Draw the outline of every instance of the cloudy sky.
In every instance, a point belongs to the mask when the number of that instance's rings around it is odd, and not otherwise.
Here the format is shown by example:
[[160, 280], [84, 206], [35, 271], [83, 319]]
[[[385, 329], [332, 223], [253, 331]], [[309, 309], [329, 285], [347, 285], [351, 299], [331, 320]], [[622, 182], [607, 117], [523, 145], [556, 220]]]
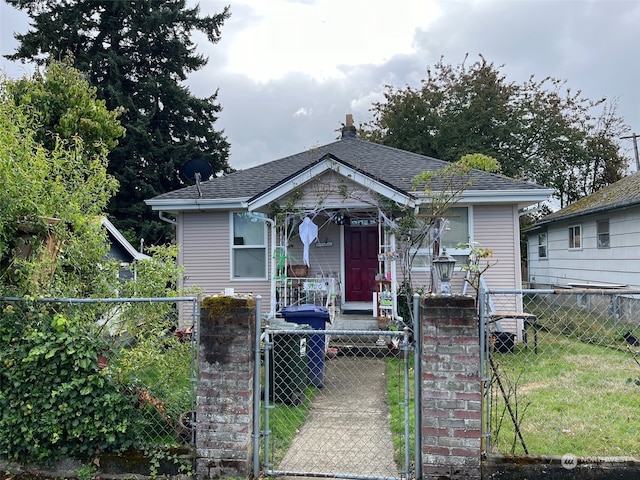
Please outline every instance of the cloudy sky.
[[[221, 41], [216, 45], [209, 45], [204, 37], [196, 37], [200, 52], [210, 57], [208, 66], [190, 77], [188, 84], [194, 95], [207, 96], [219, 89], [219, 100], [223, 108], [217, 128], [223, 128], [231, 145], [230, 164], [237, 169], [246, 168], [333, 141], [347, 113], [352, 113], [357, 124], [370, 120], [372, 103], [381, 100], [385, 84], [396, 87], [419, 86], [428, 69], [442, 57], [447, 64], [460, 64], [468, 53], [470, 63], [480, 55], [499, 66], [509, 81], [522, 82], [533, 74], [538, 80], [549, 76], [568, 81], [566, 85], [592, 99], [604, 97], [617, 101], [619, 113], [634, 132], [640, 133], [640, 2], [631, 0], [356, 0], [199, 0], [202, 13], [215, 13], [230, 3], [232, 15], [223, 28]], [[0, 54], [12, 53], [17, 45], [11, 33], [28, 30], [28, 17], [0, 1]], [[13, 77], [32, 72], [30, 67], [13, 64], [1, 58], [0, 70]], [[631, 140], [624, 140], [629, 156], [633, 156]]]

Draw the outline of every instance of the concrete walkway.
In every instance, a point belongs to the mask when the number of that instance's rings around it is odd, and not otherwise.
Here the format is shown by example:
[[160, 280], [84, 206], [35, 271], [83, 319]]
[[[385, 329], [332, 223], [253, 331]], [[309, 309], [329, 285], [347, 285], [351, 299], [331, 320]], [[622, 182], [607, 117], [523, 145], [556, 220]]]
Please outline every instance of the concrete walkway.
[[386, 400], [386, 360], [380, 358], [338, 357], [325, 361], [325, 388], [318, 391], [313, 401], [307, 418], [282, 461], [277, 467], [278, 471], [336, 475], [341, 474], [363, 475], [381, 477], [399, 477], [394, 458], [394, 448], [389, 427], [390, 410]]

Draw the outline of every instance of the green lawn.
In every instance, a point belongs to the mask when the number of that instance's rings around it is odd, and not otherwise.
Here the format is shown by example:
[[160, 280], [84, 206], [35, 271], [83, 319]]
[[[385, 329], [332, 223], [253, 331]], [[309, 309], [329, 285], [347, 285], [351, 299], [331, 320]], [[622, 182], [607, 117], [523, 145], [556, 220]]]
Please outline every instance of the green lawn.
[[[296, 406], [287, 405], [276, 402], [270, 402], [269, 425], [271, 433], [269, 439], [270, 461], [276, 464], [283, 458], [292, 441], [299, 429], [304, 423], [308, 414], [310, 405], [317, 392], [317, 388], [309, 385], [306, 389], [304, 399], [300, 405]], [[264, 430], [264, 402], [260, 408], [261, 416], [261, 429]], [[263, 452], [261, 452], [261, 458], [263, 458]]]
[[[387, 366], [387, 399], [391, 415], [390, 424], [394, 445], [394, 454], [397, 466], [404, 465], [405, 445], [404, 437], [405, 433], [404, 390], [404, 363], [402, 359], [391, 357], [386, 358]], [[410, 456], [412, 462], [415, 456], [415, 433], [414, 424], [415, 420], [414, 403], [414, 382], [413, 353], [409, 358], [409, 394], [410, 436], [409, 440], [410, 446]]]
[[[530, 454], [560, 455], [570, 453], [579, 456], [637, 456], [640, 452], [640, 387], [636, 384], [640, 370], [629, 352], [583, 342], [577, 339], [547, 332], [540, 332], [538, 355], [523, 346], [517, 346], [513, 354], [492, 354], [507, 390], [511, 387], [513, 405], [522, 416], [521, 429], [524, 440]], [[504, 453], [525, 453], [515, 436], [513, 424], [505, 412], [503, 399], [499, 392], [493, 388], [492, 429], [500, 425], [498, 434], [492, 437], [493, 451]]]

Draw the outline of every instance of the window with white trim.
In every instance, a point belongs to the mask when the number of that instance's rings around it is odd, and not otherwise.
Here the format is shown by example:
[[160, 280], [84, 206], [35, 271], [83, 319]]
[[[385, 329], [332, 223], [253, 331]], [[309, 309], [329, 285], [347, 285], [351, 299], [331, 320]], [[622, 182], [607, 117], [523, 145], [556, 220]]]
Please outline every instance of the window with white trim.
[[263, 280], [267, 278], [267, 234], [265, 226], [265, 221], [254, 214], [246, 212], [232, 212], [231, 217], [231, 271], [232, 279], [258, 279]]
[[609, 219], [604, 219], [606, 220], [601, 220], [597, 222], [597, 248], [602, 249], [606, 248], [610, 248], [610, 240]]
[[538, 236], [538, 258], [543, 259], [543, 258], [547, 258], [547, 234], [546, 232], [544, 233], [540, 233]]
[[445, 213], [444, 228], [441, 237], [440, 245], [447, 249], [447, 253], [452, 256], [469, 254], [468, 249], [456, 247], [460, 244], [466, 244], [470, 242], [469, 207], [455, 207], [450, 209]]
[[581, 226], [579, 225], [569, 226], [568, 232], [569, 234], [569, 249], [582, 249], [581, 240]]
[[[456, 247], [460, 244], [467, 244], [470, 240], [470, 211], [469, 207], [452, 207], [444, 215], [443, 230], [440, 240], [441, 249], [446, 248], [448, 254], [456, 258], [456, 266], [459, 267], [465, 264], [471, 249]], [[420, 271], [425, 271], [429, 270], [432, 255], [433, 245], [433, 240], [432, 236], [427, 236], [419, 247], [411, 252], [412, 256], [415, 253], [413, 260], [413, 270]]]

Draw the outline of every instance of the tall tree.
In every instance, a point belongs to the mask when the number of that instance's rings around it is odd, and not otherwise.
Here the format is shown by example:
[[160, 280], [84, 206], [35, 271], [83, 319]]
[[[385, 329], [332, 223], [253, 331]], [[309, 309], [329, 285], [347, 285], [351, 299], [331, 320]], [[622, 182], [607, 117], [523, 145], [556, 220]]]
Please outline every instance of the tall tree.
[[618, 140], [628, 128], [616, 113], [616, 105], [603, 99], [589, 100], [566, 88], [566, 82], [551, 78], [537, 80], [532, 77], [520, 84], [508, 80], [499, 67], [482, 57], [470, 66], [465, 61], [455, 67], [440, 61], [429, 70], [419, 89], [409, 86], [403, 89], [387, 86], [384, 101], [373, 104], [373, 120], [363, 126], [362, 135], [374, 141], [453, 162], [467, 154], [480, 153], [498, 159], [504, 175], [533, 181], [556, 189], [556, 198], [564, 205], [621, 178], [629, 161], [623, 153]]
[[[108, 147], [122, 130], [116, 113], [108, 111], [102, 101], [96, 99], [95, 91], [78, 71], [64, 64], [53, 63], [47, 72], [15, 81], [0, 78], [0, 182], [3, 187], [0, 191], [0, 291], [4, 295], [62, 296], [103, 295], [113, 291], [113, 273], [95, 267], [102, 263], [106, 249], [106, 237], [98, 219], [117, 188], [117, 182], [107, 171]], [[59, 121], [50, 122], [53, 117], [58, 117]], [[104, 132], [104, 141], [99, 133]]]
[[36, 115], [37, 119], [35, 140], [52, 153], [60, 139], [71, 142], [75, 136], [80, 138], [87, 157], [103, 152], [104, 148], [111, 150], [117, 146], [119, 138], [123, 136], [125, 131], [119, 120], [123, 109], [107, 110], [104, 100], [98, 100], [96, 88], [89, 85], [83, 73], [73, 67], [73, 58], [69, 56], [61, 61], [51, 61], [44, 72], [39, 67], [31, 78], [25, 77], [6, 83], [6, 88], [16, 105], [23, 105]]
[[70, 51], [75, 59], [74, 65], [88, 76], [109, 109], [123, 108], [122, 121], [127, 134], [109, 156], [109, 171], [120, 181], [120, 189], [107, 208], [118, 226], [134, 243], [143, 237], [147, 243], [162, 243], [171, 239], [172, 229], [154, 217], [143, 201], [154, 196], [184, 186], [179, 169], [189, 159], [200, 158], [210, 163], [214, 174], [229, 172], [228, 157], [229, 145], [223, 133], [213, 128], [221, 107], [217, 102], [217, 91], [205, 98], [194, 97], [183, 83], [187, 75], [204, 67], [208, 60], [197, 52], [191, 36], [196, 32], [203, 32], [211, 43], [217, 43], [220, 38], [220, 28], [230, 15], [228, 6], [220, 14], [201, 16], [198, 6], [187, 8], [184, 0], [6, 0], [9, 4], [26, 11], [32, 18], [32, 29], [26, 33], [15, 35], [20, 44], [16, 52], [6, 57], [13, 60], [46, 62], [48, 58], [62, 58]]

